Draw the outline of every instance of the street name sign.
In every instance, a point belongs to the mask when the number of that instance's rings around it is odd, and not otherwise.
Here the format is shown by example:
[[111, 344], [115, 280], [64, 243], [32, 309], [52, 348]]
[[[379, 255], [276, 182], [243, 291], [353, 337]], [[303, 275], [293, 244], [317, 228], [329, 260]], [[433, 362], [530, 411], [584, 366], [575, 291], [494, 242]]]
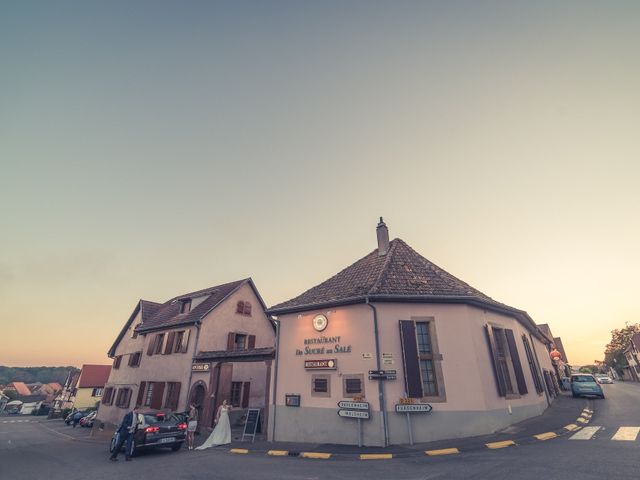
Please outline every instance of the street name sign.
[[429, 404], [423, 403], [415, 403], [413, 404], [396, 404], [395, 407], [397, 413], [427, 413], [431, 411], [433, 407]]
[[369, 380], [395, 380], [397, 377], [397, 370], [369, 370], [368, 376]]
[[340, 417], [342, 417], [360, 419], [369, 419], [369, 411], [367, 410], [345, 410], [341, 409], [337, 412]]
[[345, 401], [339, 401], [337, 404], [338, 408], [342, 409], [361, 410], [368, 410], [369, 408], [369, 403], [367, 402]]

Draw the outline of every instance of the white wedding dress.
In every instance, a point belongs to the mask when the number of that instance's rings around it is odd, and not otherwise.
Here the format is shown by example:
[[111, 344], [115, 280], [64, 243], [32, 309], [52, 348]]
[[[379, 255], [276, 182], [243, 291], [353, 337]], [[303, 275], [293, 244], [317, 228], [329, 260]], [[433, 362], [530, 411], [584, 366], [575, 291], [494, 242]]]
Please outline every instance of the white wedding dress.
[[215, 446], [227, 444], [231, 443], [231, 430], [228, 412], [230, 408], [220, 407], [220, 415], [217, 423], [213, 431], [204, 443], [198, 447], [194, 448], [197, 450], [203, 450]]

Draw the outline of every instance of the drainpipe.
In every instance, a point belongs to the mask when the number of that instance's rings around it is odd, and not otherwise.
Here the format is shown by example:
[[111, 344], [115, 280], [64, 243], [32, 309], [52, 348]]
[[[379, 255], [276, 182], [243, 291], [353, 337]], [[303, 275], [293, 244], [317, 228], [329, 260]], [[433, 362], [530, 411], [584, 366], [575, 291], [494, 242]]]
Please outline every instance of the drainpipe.
[[272, 441], [276, 441], [275, 435], [276, 429], [277, 401], [277, 390], [278, 372], [279, 350], [280, 322], [276, 319], [272, 317], [272, 321], [275, 323], [276, 327], [275, 360], [274, 370], [273, 393], [272, 403], [273, 405], [273, 411], [271, 420], [272, 428]]
[[201, 324], [201, 320], [197, 320], [195, 323], [196, 329], [196, 335], [194, 347], [192, 358], [192, 363], [190, 366], [189, 374], [189, 378], [187, 386], [187, 402], [186, 409], [188, 410], [190, 398], [189, 398], [191, 391], [191, 384], [193, 372], [193, 368], [192, 366], [193, 362], [193, 358], [197, 352], [199, 337]]
[[534, 355], [538, 370], [538, 374], [540, 375], [543, 388], [547, 402], [550, 407], [551, 403], [547, 389], [546, 381], [542, 370], [539, 361], [536, 350], [534, 341], [531, 332], [529, 335]]
[[[381, 416], [381, 420], [383, 447], [387, 447], [389, 437], [386, 407], [385, 397], [384, 380], [377, 380], [378, 385], [379, 401]], [[377, 370], [381, 370], [378, 322], [377, 311], [376, 307], [370, 303], [368, 295], [365, 299], [366, 304], [373, 310], [374, 331], [376, 358], [376, 365]]]

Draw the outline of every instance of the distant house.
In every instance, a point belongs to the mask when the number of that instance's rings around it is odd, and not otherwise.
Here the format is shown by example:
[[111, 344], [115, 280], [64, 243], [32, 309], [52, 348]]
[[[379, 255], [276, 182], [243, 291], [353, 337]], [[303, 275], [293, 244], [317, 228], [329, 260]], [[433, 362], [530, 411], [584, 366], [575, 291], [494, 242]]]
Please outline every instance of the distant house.
[[628, 364], [628, 366], [623, 368], [623, 376], [625, 380], [640, 381], [640, 333], [635, 333], [631, 338], [627, 347], [624, 351], [624, 354]]
[[60, 391], [55, 398], [53, 403], [52, 414], [60, 413], [62, 410], [72, 408], [75, 397], [75, 391], [79, 375], [79, 372], [70, 370]]
[[111, 365], [83, 365], [76, 384], [75, 391], [75, 398], [73, 404], [74, 408], [79, 409], [84, 409], [92, 407], [96, 407], [96, 405], [101, 399], [105, 385], [109, 377], [111, 370]]
[[9, 401], [9, 397], [3, 393], [1, 391], [0, 393], [0, 414], [3, 412], [6, 405]]
[[24, 382], [13, 382], [9, 384], [8, 389], [11, 389], [15, 391], [18, 395], [27, 396], [31, 395], [32, 393], [31, 391]]

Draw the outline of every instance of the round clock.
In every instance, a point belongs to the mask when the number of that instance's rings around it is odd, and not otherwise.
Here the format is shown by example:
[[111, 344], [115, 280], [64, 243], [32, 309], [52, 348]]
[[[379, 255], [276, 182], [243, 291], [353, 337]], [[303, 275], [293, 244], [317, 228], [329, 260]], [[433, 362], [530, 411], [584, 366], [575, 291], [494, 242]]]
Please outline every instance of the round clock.
[[316, 331], [322, 331], [327, 327], [328, 323], [328, 319], [323, 315], [317, 315], [312, 319], [313, 326]]

